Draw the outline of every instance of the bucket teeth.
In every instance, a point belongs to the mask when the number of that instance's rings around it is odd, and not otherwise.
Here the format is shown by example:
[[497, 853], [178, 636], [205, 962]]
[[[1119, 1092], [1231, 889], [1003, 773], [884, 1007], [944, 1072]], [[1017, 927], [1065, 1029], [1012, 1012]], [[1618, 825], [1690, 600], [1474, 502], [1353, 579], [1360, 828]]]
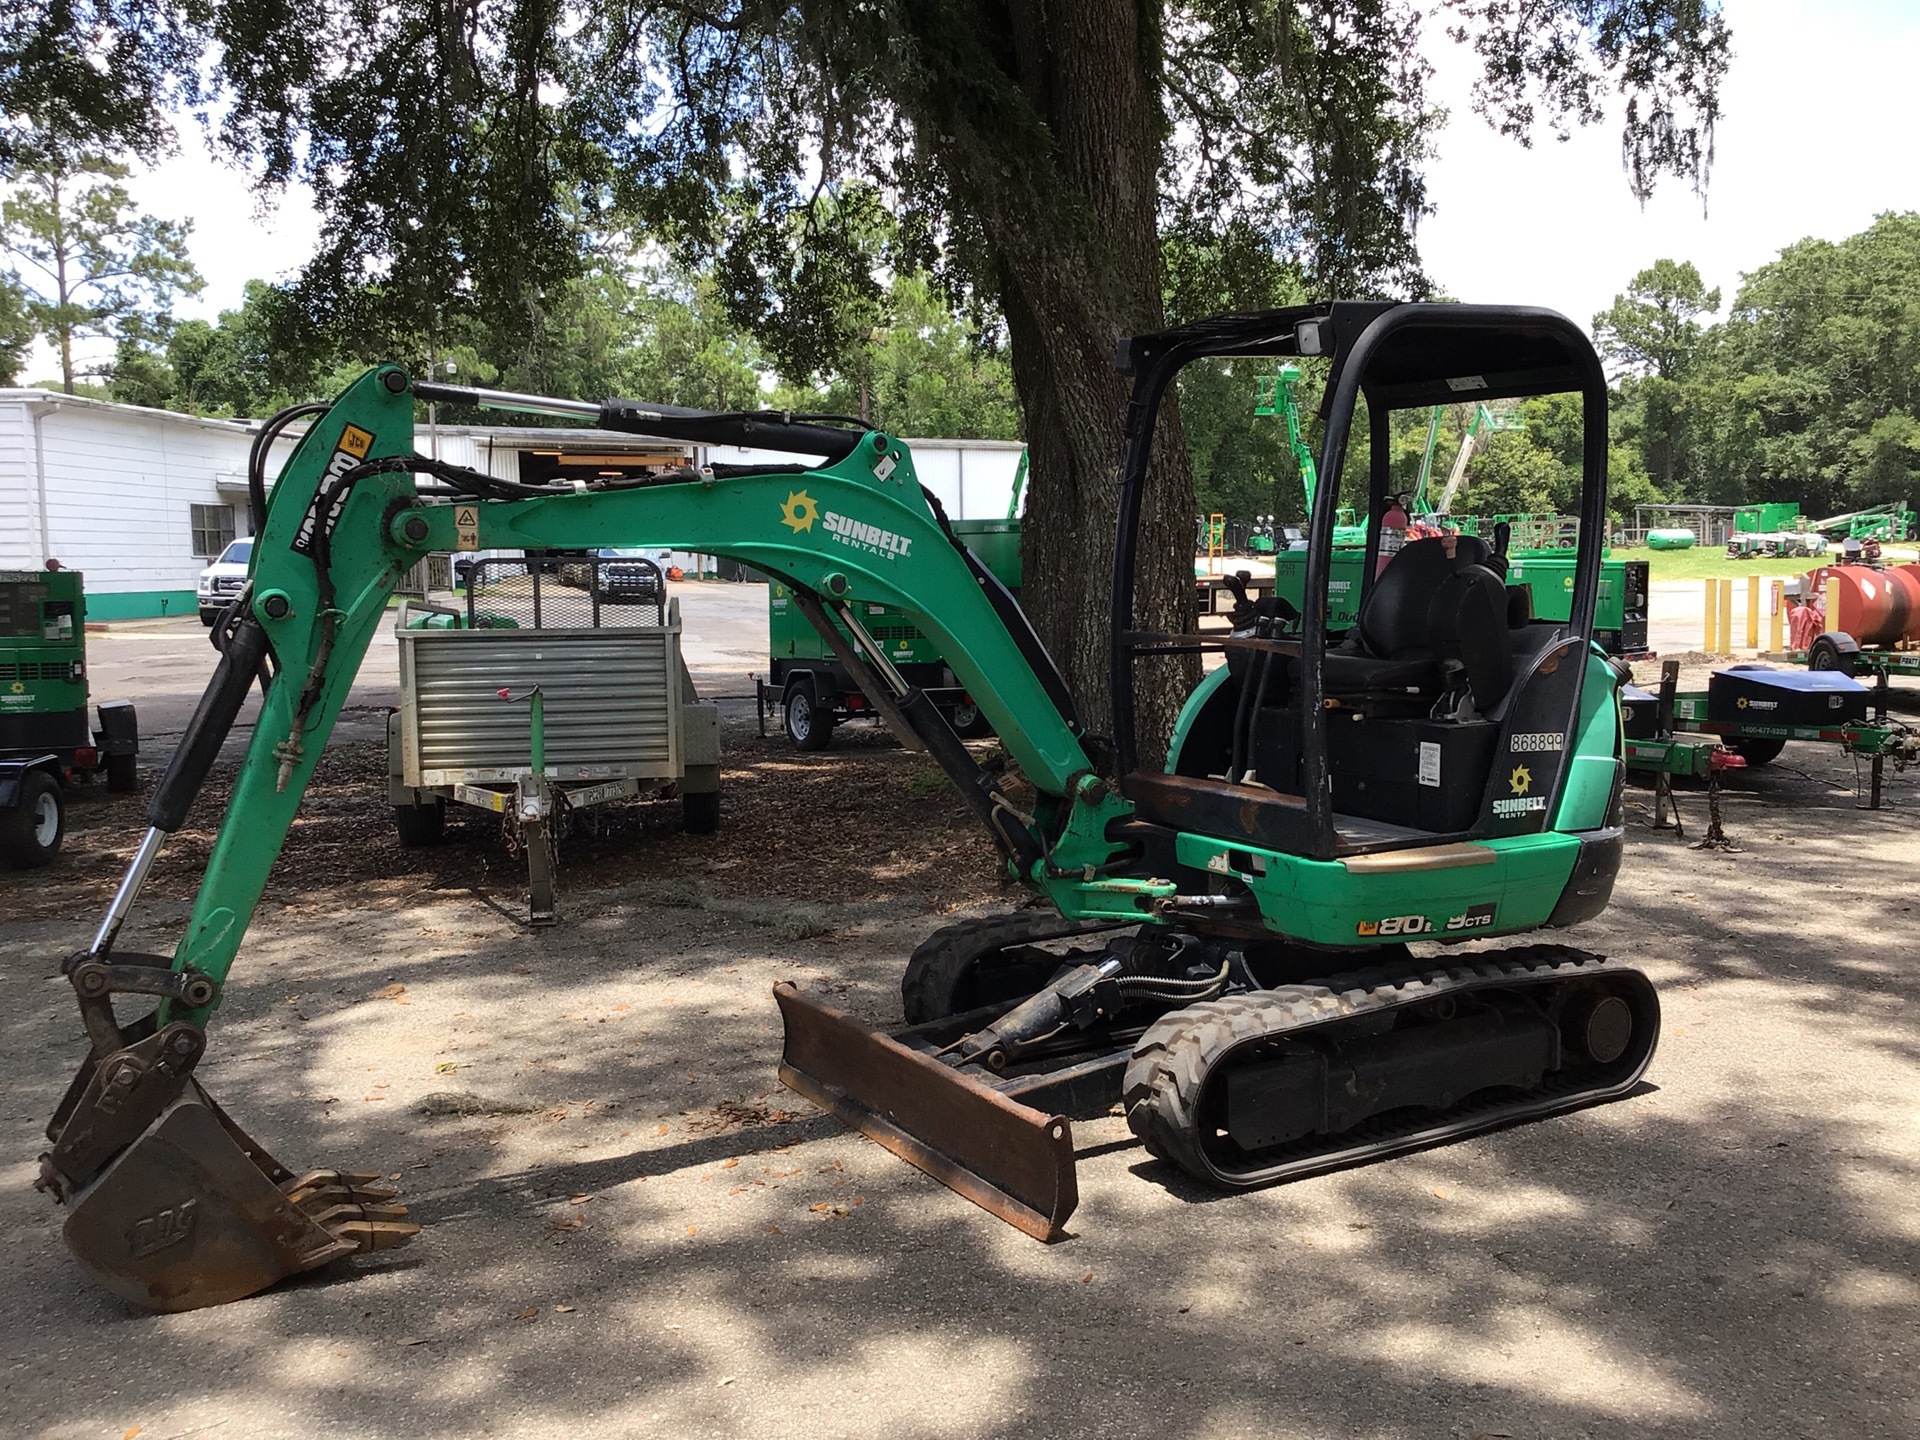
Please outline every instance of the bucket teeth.
[[[393, 1185], [382, 1183], [353, 1183], [360, 1177], [333, 1177], [340, 1173], [320, 1170], [282, 1187], [290, 1202], [311, 1212], [320, 1204], [344, 1202], [380, 1202], [394, 1199], [399, 1192]], [[367, 1177], [369, 1181], [378, 1177]]]
[[317, 1211], [307, 1210], [308, 1217], [317, 1225], [339, 1241], [355, 1246], [360, 1253], [396, 1248], [406, 1244], [420, 1233], [421, 1226], [406, 1219], [407, 1207], [396, 1205], [341, 1203]]

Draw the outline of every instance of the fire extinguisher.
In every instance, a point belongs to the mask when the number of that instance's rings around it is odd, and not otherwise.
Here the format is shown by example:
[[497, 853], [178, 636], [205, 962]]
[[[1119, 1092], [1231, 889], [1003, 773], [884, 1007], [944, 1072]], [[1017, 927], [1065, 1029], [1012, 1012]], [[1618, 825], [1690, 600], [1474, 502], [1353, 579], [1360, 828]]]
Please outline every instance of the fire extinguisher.
[[1409, 519], [1403, 503], [1398, 497], [1393, 497], [1381, 519], [1376, 566], [1376, 579], [1406, 543]]

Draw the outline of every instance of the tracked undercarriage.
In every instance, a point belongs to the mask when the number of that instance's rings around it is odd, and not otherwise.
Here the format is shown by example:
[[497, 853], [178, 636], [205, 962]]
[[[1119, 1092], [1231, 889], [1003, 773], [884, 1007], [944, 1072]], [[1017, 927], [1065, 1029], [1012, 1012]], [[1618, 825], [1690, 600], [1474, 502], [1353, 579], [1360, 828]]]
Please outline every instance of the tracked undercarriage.
[[[1420, 960], [1407, 956], [1305, 982], [1262, 984], [1260, 971], [1315, 963], [1193, 937], [1155, 933], [1054, 960], [1055, 979], [1009, 1012], [992, 1005], [883, 1034], [868, 1031], [785, 985], [776, 990], [788, 1033], [781, 1079], [916, 1165], [1038, 1239], [1058, 1239], [1077, 1201], [1071, 1122], [1108, 1113], [1117, 1103], [1149, 1152], [1215, 1188], [1244, 1190], [1293, 1180], [1617, 1098], [1637, 1086], [1659, 1039], [1659, 1006], [1651, 984], [1639, 971], [1569, 947], [1537, 945]], [[945, 928], [920, 951], [946, 972], [959, 951], [989, 978], [1032, 973], [1047, 954], [1032, 942], [1065, 930], [1055, 916], [1032, 921], [1018, 915]], [[914, 968], [903, 987], [925, 992]]]

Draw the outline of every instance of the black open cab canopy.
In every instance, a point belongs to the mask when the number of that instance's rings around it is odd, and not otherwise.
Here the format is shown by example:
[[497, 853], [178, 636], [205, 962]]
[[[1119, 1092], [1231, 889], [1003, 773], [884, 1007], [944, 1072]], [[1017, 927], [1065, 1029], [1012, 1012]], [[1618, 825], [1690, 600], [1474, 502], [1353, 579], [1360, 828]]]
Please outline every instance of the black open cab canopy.
[[[1395, 410], [1569, 393], [1582, 397], [1583, 438], [1578, 547], [1569, 620], [1550, 629], [1532, 621], [1513, 666], [1546, 661], [1550, 675], [1567, 653], [1579, 659], [1528, 713], [1567, 749], [1592, 631], [1604, 539], [1608, 430], [1605, 374], [1587, 336], [1563, 315], [1534, 307], [1332, 302], [1210, 319], [1123, 342], [1117, 363], [1135, 376], [1128, 416], [1113, 583], [1112, 702], [1117, 770], [1144, 817], [1176, 810], [1186, 829], [1203, 828], [1207, 815], [1245, 814], [1251, 785], [1221, 785], [1204, 774], [1159, 776], [1138, 770], [1134, 671], [1140, 657], [1192, 649], [1191, 638], [1136, 631], [1134, 597], [1139, 520], [1155, 425], [1167, 389], [1183, 366], [1207, 357], [1327, 358], [1331, 363], [1319, 417], [1324, 425], [1317, 490], [1309, 522], [1303, 602], [1288, 678], [1298, 722], [1299, 795], [1264, 786], [1254, 797], [1269, 820], [1265, 840], [1273, 848], [1320, 858], [1434, 842], [1440, 835], [1402, 824], [1349, 823], [1337, 810], [1329, 757], [1328, 704], [1341, 705], [1342, 676], [1391, 672], [1388, 653], [1329, 655], [1328, 591], [1342, 472], [1358, 403], [1365, 399], [1370, 428], [1367, 542], [1361, 571], [1371, 604], [1380, 542], [1380, 522], [1392, 485], [1389, 420]], [[1507, 620], [1488, 617], [1484, 597], [1454, 622], [1469, 647]], [[1491, 784], [1481, 822], [1445, 836], [1452, 839], [1516, 832], [1514, 824], [1495, 822]], [[1543, 828], [1564, 777], [1557, 772], [1545, 804], [1528, 811], [1517, 830]], [[1425, 566], [1441, 581], [1456, 562], [1449, 542], [1444, 563], [1423, 551], [1401, 579]], [[1483, 542], [1462, 540], [1461, 564], [1489, 558]], [[1516, 672], [1507, 689], [1521, 691], [1527, 676]], [[1431, 596], [1424, 589], [1406, 603], [1424, 606]], [[1342, 650], [1366, 652], [1368, 635]]]

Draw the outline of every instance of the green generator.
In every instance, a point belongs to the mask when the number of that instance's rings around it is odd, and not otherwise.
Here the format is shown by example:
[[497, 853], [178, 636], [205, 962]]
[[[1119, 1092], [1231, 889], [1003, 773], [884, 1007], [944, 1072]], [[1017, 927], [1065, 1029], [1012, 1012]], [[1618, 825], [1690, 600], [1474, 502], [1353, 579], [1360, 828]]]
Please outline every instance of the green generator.
[[[797, 605], [789, 587], [775, 579], [769, 585], [770, 678], [757, 688], [762, 720], [778, 708], [788, 737], [802, 750], [825, 749], [837, 724], [860, 718], [878, 718], [878, 712]], [[958, 734], [970, 738], [989, 733], [989, 726], [930, 640], [895, 609], [881, 604], [862, 604], [856, 617], [888, 662], [944, 712]], [[1021, 520], [963, 520], [950, 523], [954, 533], [992, 577], [1017, 597], [1021, 581]], [[844, 642], [852, 638], [835, 622]]]
[[89, 726], [83, 577], [78, 571], [0, 571], [0, 861], [20, 867], [46, 864], [57, 854], [64, 833], [65, 785], [76, 776], [103, 773], [112, 790], [136, 789], [137, 725], [133, 704], [123, 701], [102, 703], [98, 708], [99, 729]]

